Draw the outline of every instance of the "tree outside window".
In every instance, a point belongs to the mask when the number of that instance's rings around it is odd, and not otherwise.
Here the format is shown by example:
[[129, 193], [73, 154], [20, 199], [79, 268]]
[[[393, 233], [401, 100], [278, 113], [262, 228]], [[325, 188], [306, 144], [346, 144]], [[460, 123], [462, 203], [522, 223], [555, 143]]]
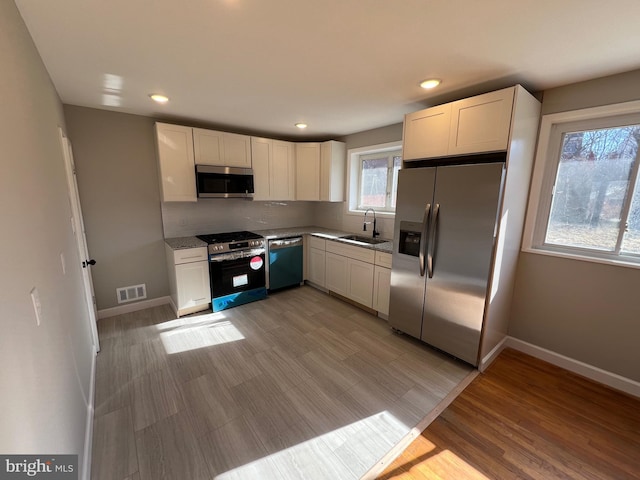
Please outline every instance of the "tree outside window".
[[402, 164], [402, 158], [399, 150], [392, 151], [360, 155], [358, 209], [363, 210], [369, 208], [373, 208], [380, 211], [395, 211], [397, 192], [397, 182], [398, 172]]
[[638, 179], [638, 153], [640, 141], [640, 124], [585, 130], [564, 132], [562, 136], [559, 158], [551, 205], [543, 244], [608, 252], [620, 255], [640, 255], [640, 183]]

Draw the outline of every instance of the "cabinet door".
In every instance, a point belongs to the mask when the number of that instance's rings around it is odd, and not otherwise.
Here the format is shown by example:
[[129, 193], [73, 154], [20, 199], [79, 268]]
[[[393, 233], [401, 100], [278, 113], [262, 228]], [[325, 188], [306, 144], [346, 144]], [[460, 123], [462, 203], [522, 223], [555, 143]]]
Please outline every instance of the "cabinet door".
[[314, 248], [310, 248], [308, 258], [308, 280], [321, 287], [325, 287], [325, 256], [326, 254], [324, 250]]
[[506, 150], [508, 143], [514, 94], [514, 87], [505, 89], [469, 98], [452, 103], [451, 126], [449, 141], [449, 155], [455, 155]]
[[[273, 140], [273, 145], [269, 171], [270, 200], [295, 200], [295, 160], [294, 143], [288, 142]], [[254, 176], [255, 174], [255, 164], [254, 166]]]
[[377, 311], [386, 315], [388, 315], [389, 311], [390, 284], [391, 269], [379, 266], [375, 266], [374, 271], [373, 300], [372, 308]]
[[197, 201], [192, 128], [175, 125], [156, 123], [155, 127], [158, 149], [159, 171], [161, 187], [162, 201], [166, 202], [177, 201]]
[[193, 145], [196, 165], [197, 164], [224, 166], [223, 153], [223, 133], [221, 132], [203, 129], [195, 128], [193, 130]]
[[208, 261], [202, 261], [200, 262], [188, 263], [176, 265], [176, 281], [178, 297], [178, 310], [189, 308], [199, 305], [211, 302], [211, 293], [209, 279], [209, 265]]
[[270, 192], [270, 179], [271, 175], [270, 168], [273, 152], [273, 141], [270, 139], [251, 137], [251, 144], [252, 164], [254, 179], [254, 193], [253, 200], [268, 200], [272, 199]]
[[333, 253], [327, 252], [326, 255], [326, 287], [327, 289], [344, 296], [347, 296], [348, 292], [347, 278], [348, 258]]
[[344, 200], [344, 186], [346, 158], [346, 148], [344, 143], [335, 141], [328, 141], [321, 144], [320, 181], [320, 201], [340, 202]]
[[351, 299], [367, 307], [372, 308], [374, 275], [374, 265], [372, 264], [352, 259], [348, 259], [347, 266], [347, 279], [348, 279], [346, 296]]
[[316, 201], [320, 199], [320, 143], [296, 143], [296, 200]]
[[249, 136], [229, 133], [224, 132], [223, 135], [223, 165], [227, 166], [247, 168], [251, 168], [251, 141]]
[[403, 137], [403, 160], [410, 160], [444, 156], [448, 154], [449, 133], [451, 125], [451, 103], [431, 108], [405, 115]]

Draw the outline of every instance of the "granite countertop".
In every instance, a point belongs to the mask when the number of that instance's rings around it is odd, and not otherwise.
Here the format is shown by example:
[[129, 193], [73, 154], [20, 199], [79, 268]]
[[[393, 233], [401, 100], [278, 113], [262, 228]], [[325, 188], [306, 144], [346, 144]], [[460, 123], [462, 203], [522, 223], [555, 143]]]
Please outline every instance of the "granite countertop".
[[[313, 226], [306, 226], [302, 227], [295, 227], [274, 229], [256, 230], [251, 230], [252, 232], [262, 236], [268, 240], [285, 238], [307, 234], [331, 240], [339, 241], [359, 247], [388, 253], [392, 253], [393, 244], [391, 240], [376, 245], [341, 239], [354, 233], [329, 229]], [[165, 239], [166, 244], [174, 250], [201, 247], [206, 247], [207, 243], [195, 237], [177, 237]]]
[[165, 242], [168, 246], [174, 250], [202, 247], [207, 247], [207, 243], [199, 239], [194, 236], [189, 236], [187, 237], [180, 237], [166, 238]]

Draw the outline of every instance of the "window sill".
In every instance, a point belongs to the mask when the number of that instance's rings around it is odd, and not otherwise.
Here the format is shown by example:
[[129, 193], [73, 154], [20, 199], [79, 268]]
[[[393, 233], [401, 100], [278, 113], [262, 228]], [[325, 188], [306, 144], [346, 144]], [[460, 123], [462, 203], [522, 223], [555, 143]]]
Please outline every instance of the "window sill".
[[[378, 218], [395, 218], [395, 212], [375, 211], [375, 216]], [[346, 215], [363, 217], [366, 210], [346, 210], [345, 213]], [[370, 212], [367, 214], [373, 218], [373, 214]]]
[[638, 263], [630, 260], [625, 260], [623, 256], [619, 259], [603, 258], [577, 254], [544, 249], [545, 248], [523, 247], [521, 250], [522, 252], [562, 258], [601, 264], [612, 266], [640, 269], [640, 258]]

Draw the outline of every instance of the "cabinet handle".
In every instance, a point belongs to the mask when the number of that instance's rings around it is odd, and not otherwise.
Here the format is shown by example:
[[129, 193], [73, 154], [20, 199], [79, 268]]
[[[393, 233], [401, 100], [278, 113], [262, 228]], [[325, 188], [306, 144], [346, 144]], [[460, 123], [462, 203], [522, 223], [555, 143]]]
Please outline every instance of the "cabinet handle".
[[206, 297], [201, 297], [203, 298], [195, 299], [194, 298], [194, 302], [205, 300]]

